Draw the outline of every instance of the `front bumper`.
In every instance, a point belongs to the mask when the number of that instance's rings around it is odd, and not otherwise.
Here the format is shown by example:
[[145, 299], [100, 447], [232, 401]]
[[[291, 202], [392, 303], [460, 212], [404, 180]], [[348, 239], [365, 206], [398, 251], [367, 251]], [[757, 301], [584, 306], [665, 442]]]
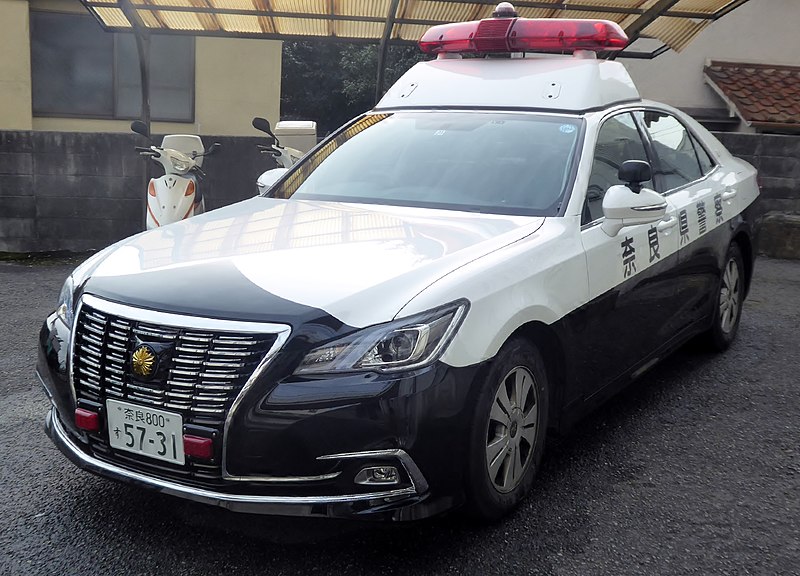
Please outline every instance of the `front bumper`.
[[[70, 387], [65, 327], [50, 317], [41, 330], [37, 374], [52, 405], [45, 424], [49, 437], [73, 463], [92, 473], [175, 496], [240, 512], [300, 516], [355, 517], [385, 520], [413, 520], [435, 515], [463, 502], [463, 476], [471, 407], [481, 366], [454, 368], [440, 364], [418, 372], [348, 384], [347, 380], [288, 381], [275, 374], [265, 374], [265, 388], [243, 403], [223, 447], [230, 465], [221, 479], [207, 482], [191, 478], [176, 478], [172, 472], [116, 459], [95, 450], [87, 435], [73, 424], [75, 404]], [[367, 465], [395, 465], [402, 479], [398, 485], [356, 485], [353, 477]]]
[[75, 464], [84, 470], [122, 482], [148, 488], [162, 493], [180, 497], [197, 502], [218, 506], [234, 511], [275, 515], [349, 517], [361, 515], [382, 516], [393, 519], [411, 519], [418, 516], [409, 509], [425, 502], [428, 495], [428, 485], [406, 453], [401, 450], [394, 451], [394, 455], [416, 470], [417, 478], [412, 487], [396, 490], [388, 490], [362, 494], [319, 496], [273, 496], [224, 493], [185, 485], [147, 475], [102, 461], [88, 454], [74, 442], [59, 420], [55, 406], [46, 415], [45, 431], [58, 448]]

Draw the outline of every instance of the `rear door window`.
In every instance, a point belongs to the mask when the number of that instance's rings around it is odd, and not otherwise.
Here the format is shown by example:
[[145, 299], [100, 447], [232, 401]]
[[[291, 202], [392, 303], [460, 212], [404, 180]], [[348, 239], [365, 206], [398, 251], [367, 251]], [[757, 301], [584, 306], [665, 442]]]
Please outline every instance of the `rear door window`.
[[651, 139], [653, 149], [658, 159], [657, 166], [654, 171], [663, 184], [664, 191], [680, 188], [702, 177], [705, 172], [702, 167], [690, 134], [683, 125], [673, 116], [666, 113], [646, 110], [643, 114], [643, 122]]

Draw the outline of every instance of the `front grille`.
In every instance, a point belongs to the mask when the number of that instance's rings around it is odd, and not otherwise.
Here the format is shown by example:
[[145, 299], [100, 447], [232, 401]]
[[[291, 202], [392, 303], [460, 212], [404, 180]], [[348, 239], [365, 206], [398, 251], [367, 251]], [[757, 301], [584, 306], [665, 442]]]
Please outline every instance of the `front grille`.
[[[80, 309], [75, 331], [72, 364], [72, 376], [77, 400], [105, 405], [106, 399], [116, 399], [182, 414], [184, 425], [195, 425], [214, 432], [221, 439], [228, 411], [247, 380], [276, 341], [277, 333], [257, 334], [214, 331], [158, 325], [110, 314], [84, 303]], [[90, 447], [97, 457], [147, 471], [165, 473], [173, 477], [218, 480], [222, 477], [220, 457], [207, 464], [188, 459], [184, 466], [160, 462], [132, 453], [112, 451], [108, 444], [107, 431], [103, 429], [90, 436]], [[144, 381], [132, 376], [131, 354], [143, 342], [161, 351], [158, 370], [152, 380]]]

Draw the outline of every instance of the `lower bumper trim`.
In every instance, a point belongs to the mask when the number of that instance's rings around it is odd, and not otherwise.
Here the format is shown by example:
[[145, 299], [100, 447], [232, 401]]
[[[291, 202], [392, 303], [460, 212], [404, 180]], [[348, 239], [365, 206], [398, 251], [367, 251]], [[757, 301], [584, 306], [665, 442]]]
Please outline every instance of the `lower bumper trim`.
[[87, 454], [73, 442], [61, 424], [53, 406], [47, 415], [45, 426], [48, 435], [56, 445], [70, 460], [81, 468], [99, 475], [194, 501], [226, 508], [233, 511], [292, 516], [330, 515], [323, 509], [329, 505], [348, 504], [368, 501], [376, 506], [394, 503], [406, 498], [421, 496], [414, 487], [360, 494], [320, 496], [270, 496], [222, 493], [185, 485], [149, 476], [102, 461]]

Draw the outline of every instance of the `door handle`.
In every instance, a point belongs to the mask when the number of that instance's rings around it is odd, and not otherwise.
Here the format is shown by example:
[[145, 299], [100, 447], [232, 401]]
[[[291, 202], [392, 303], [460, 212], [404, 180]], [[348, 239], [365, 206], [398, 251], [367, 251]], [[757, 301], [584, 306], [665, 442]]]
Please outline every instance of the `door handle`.
[[723, 201], [727, 201], [732, 199], [737, 195], [737, 191], [736, 189], [728, 188], [721, 196], [721, 197]]
[[675, 227], [678, 223], [678, 219], [674, 216], [670, 216], [669, 218], [658, 223], [656, 227], [657, 227], [658, 231], [662, 232], [666, 232], [670, 230]]

